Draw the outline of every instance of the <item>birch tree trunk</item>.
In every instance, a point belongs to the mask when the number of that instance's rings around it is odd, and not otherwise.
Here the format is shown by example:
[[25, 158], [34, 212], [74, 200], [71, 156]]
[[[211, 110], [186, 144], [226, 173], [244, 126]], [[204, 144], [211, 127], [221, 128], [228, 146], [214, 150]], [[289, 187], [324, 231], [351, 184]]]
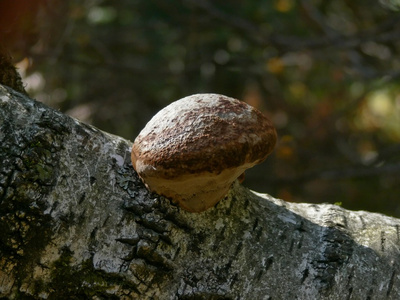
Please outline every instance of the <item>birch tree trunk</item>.
[[79, 122], [4, 86], [0, 87], [0, 297], [22, 299], [367, 299], [400, 299], [399, 238], [400, 220], [375, 213], [349, 211], [334, 205], [288, 203], [264, 194], [255, 193], [235, 183], [228, 196], [213, 208], [203, 213], [188, 213], [173, 205], [169, 200], [148, 192], [137, 176], [130, 162], [131, 142]]

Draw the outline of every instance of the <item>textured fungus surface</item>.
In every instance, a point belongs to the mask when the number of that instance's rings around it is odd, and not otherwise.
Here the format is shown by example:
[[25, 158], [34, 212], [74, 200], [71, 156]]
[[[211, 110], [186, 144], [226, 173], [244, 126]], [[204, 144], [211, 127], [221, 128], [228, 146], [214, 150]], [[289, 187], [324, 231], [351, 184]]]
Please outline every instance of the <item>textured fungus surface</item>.
[[232, 183], [247, 169], [263, 161], [271, 152], [276, 142], [276, 132], [270, 120], [264, 116], [256, 109], [241, 101], [218, 94], [196, 94], [176, 101], [163, 109], [152, 118], [135, 140], [132, 150], [132, 164], [149, 189], [172, 199], [184, 208], [190, 211], [199, 212], [213, 206], [226, 195]]
[[142, 165], [147, 166], [146, 172], [151, 176], [153, 171], [158, 177], [172, 178], [195, 173], [208, 172], [217, 174], [226, 169], [240, 166], [247, 163], [257, 164], [263, 161], [272, 150], [276, 141], [276, 132], [271, 122], [257, 110], [241, 101], [221, 95], [213, 94], [197, 94], [174, 102], [157, 113], [141, 132], [135, 141], [133, 152], [140, 160]]

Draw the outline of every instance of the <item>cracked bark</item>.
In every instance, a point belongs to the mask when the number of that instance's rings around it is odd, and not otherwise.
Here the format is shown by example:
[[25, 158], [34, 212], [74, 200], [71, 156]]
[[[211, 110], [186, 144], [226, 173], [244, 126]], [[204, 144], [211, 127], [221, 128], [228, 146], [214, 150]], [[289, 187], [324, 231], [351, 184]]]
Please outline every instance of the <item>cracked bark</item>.
[[148, 192], [138, 178], [130, 163], [130, 142], [79, 122], [47, 107], [5, 86], [0, 87], [0, 297], [10, 298], [51, 299], [400, 299], [399, 234], [400, 220], [375, 213], [349, 211], [334, 205], [288, 203], [264, 194], [255, 193], [235, 183], [228, 196], [214, 208], [199, 214], [188, 213], [171, 204], [169, 200]]

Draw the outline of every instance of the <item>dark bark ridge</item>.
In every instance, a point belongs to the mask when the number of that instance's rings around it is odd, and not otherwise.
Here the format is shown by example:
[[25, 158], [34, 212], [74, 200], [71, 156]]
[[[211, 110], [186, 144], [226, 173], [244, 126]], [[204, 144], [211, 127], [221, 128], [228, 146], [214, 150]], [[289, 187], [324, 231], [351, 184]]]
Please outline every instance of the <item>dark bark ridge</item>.
[[235, 183], [228, 196], [215, 207], [200, 214], [188, 213], [171, 204], [169, 200], [148, 192], [138, 178], [130, 163], [130, 142], [79, 122], [4, 86], [0, 86], [0, 297], [16, 298], [49, 299], [400, 299], [399, 247], [400, 243], [400, 220], [374, 213], [348, 211], [338, 206], [325, 204], [318, 205], [289, 203], [265, 195], [254, 193]]

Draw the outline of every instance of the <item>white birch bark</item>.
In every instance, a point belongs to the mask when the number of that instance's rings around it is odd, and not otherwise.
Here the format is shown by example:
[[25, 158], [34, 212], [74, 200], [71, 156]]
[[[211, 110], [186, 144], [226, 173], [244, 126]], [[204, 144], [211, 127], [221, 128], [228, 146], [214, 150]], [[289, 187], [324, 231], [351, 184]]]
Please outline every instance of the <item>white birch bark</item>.
[[375, 213], [349, 211], [334, 205], [288, 203], [264, 194], [255, 193], [235, 183], [228, 196], [215, 207], [203, 213], [188, 213], [171, 204], [169, 200], [148, 192], [138, 178], [130, 163], [131, 142], [79, 122], [20, 94], [4, 86], [0, 86], [0, 297], [17, 299], [29, 296], [33, 299], [339, 299], [400, 299], [399, 238], [400, 220]]

